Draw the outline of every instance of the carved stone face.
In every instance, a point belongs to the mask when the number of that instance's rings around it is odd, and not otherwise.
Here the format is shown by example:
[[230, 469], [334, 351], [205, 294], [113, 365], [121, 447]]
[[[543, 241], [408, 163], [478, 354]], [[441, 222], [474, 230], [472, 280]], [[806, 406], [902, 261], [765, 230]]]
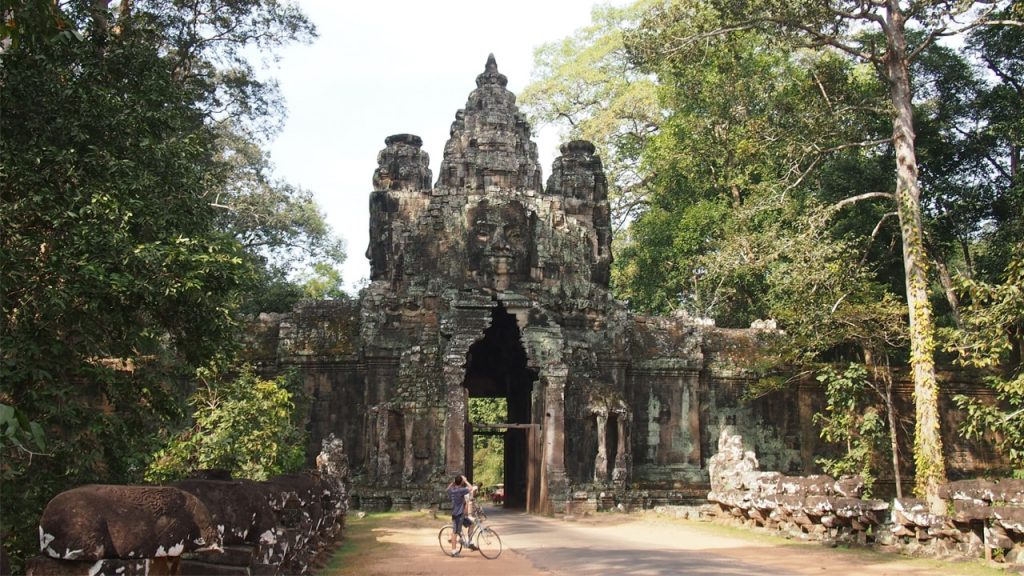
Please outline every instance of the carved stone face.
[[530, 234], [529, 219], [526, 208], [518, 202], [491, 205], [487, 199], [467, 210], [467, 269], [487, 286], [501, 290], [506, 289], [510, 281], [527, 279], [529, 270]]

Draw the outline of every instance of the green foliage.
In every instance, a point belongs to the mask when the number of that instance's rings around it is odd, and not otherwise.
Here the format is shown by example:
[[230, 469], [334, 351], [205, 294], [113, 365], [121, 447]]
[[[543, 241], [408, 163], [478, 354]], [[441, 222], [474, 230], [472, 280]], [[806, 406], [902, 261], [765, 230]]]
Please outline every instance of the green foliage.
[[[0, 453], [5, 455], [4, 462], [17, 460], [22, 454], [37, 455], [46, 451], [46, 441], [44, 431], [38, 422], [29, 421], [27, 417], [10, 406], [0, 403]], [[0, 479], [9, 480], [21, 471], [11, 468], [5, 464], [0, 466]]]
[[474, 441], [473, 461], [474, 465], [474, 482], [484, 487], [490, 487], [504, 482], [504, 439], [500, 437], [490, 437], [487, 442], [480, 443], [479, 448]]
[[469, 407], [469, 418], [472, 423], [487, 424], [504, 423], [507, 419], [507, 400], [504, 398], [491, 398], [476, 397], [470, 398]]
[[[794, 50], [772, 35], [754, 30], [712, 36], [668, 51], [661, 48], [691, 33], [724, 24], [711, 3], [666, 4], [648, 12], [641, 25], [626, 34], [625, 45], [633, 61], [642, 71], [658, 75], [661, 105], [668, 115], [643, 152], [643, 164], [653, 177], [647, 210], [633, 223], [629, 244], [616, 254], [615, 288], [637, 308], [661, 313], [680, 306], [692, 315], [714, 317], [720, 326], [746, 326], [754, 319], [787, 315], [780, 324], [789, 331], [788, 319], [808, 318], [807, 309], [813, 305], [818, 317], [826, 316], [843, 291], [825, 304], [820, 280], [831, 258], [842, 262], [832, 268], [855, 270], [858, 281], [867, 279], [849, 220], [860, 217], [858, 210], [822, 217], [825, 206], [852, 193], [870, 190], [879, 183], [863, 178], [863, 167], [874, 162], [866, 148], [849, 143], [879, 137], [879, 128], [885, 129], [884, 89], [877, 80], [832, 51]], [[814, 273], [814, 293], [823, 295], [821, 301], [786, 295], [793, 288], [774, 284], [794, 283], [794, 264]], [[863, 224], [855, 228], [862, 238], [866, 233]]]
[[959, 361], [965, 365], [997, 370], [1000, 375], [988, 377], [986, 381], [995, 392], [997, 401], [994, 405], [963, 395], [954, 396], [957, 405], [967, 413], [961, 429], [967, 437], [980, 438], [995, 432], [998, 439], [998, 445], [1009, 462], [1016, 477], [1024, 478], [1024, 371], [1020, 360], [1024, 339], [1024, 244], [1015, 246], [1001, 283], [993, 284], [977, 280], [963, 279], [962, 285], [970, 302], [963, 314], [964, 328], [946, 331], [950, 349], [958, 354]]
[[613, 284], [619, 297], [628, 300], [633, 308], [644, 311], [665, 313], [681, 307], [696, 316], [704, 315], [716, 307], [714, 279], [708, 278], [699, 258], [710, 252], [722, 239], [724, 222], [729, 219], [729, 206], [725, 203], [711, 198], [668, 210], [653, 207], [633, 223], [631, 231], [634, 240], [622, 246], [618, 253], [613, 272]]
[[245, 287], [249, 297], [243, 305], [246, 313], [289, 310], [299, 298], [341, 297], [342, 281], [338, 267], [346, 258], [343, 240], [334, 236], [309, 191], [297, 188], [269, 176], [272, 168], [266, 152], [234, 122], [221, 122], [217, 127], [220, 167], [226, 172], [224, 183], [213, 192], [214, 199], [211, 205], [215, 210], [218, 225], [241, 243], [247, 255], [260, 273], [252, 285]]
[[[802, 363], [831, 359], [908, 357], [915, 366], [919, 432], [915, 447], [918, 478], [932, 490], [943, 476], [933, 366], [933, 329], [927, 259], [938, 260], [946, 311], [945, 324], [957, 322], [947, 270], [969, 270], [976, 278], [991, 280], [1008, 260], [1007, 248], [1022, 241], [1021, 133], [1021, 26], [986, 26], [975, 3], [938, 3], [919, 10], [895, 3], [870, 5], [812, 0], [785, 3], [703, 1], [639, 2], [619, 10], [619, 19], [594, 17], [594, 25], [539, 53], [540, 78], [533, 107], [548, 119], [563, 118], [580, 134], [585, 120], [599, 117], [607, 135], [632, 122], [631, 114], [594, 105], [628, 93], [636, 80], [655, 81], [658, 113], [641, 115], [651, 129], [628, 156], [610, 145], [601, 153], [632, 165], [645, 186], [626, 236], [617, 237], [613, 281], [615, 293], [640, 311], [663, 313], [680, 308], [693, 315], [714, 317], [719, 326], [742, 327], [757, 318], [774, 318], [785, 332], [779, 352], [784, 360]], [[970, 55], [933, 43], [938, 36], [963, 23], [968, 25]], [[620, 79], [572, 68], [573, 60], [618, 65]], [[993, 4], [993, 20], [1022, 20], [1020, 1]]]
[[300, 470], [304, 464], [306, 444], [294, 398], [298, 380], [293, 373], [270, 380], [259, 379], [251, 365], [245, 365], [235, 378], [227, 378], [216, 370], [202, 369], [197, 374], [202, 385], [187, 402], [192, 409], [192, 426], [169, 439], [166, 447], [156, 453], [145, 475], [147, 481], [160, 482], [181, 478], [198, 469], [222, 469], [230, 471], [234, 477], [264, 480], [276, 474]]
[[813, 422], [820, 426], [819, 436], [830, 443], [839, 444], [845, 448], [845, 455], [836, 459], [820, 458], [815, 461], [829, 474], [836, 477], [847, 475], [859, 475], [864, 483], [866, 496], [870, 497], [872, 487], [877, 477], [876, 469], [888, 434], [884, 419], [877, 409], [868, 403], [869, 384], [867, 378], [867, 372], [863, 365], [851, 363], [841, 375], [828, 366], [820, 371], [816, 379], [825, 386], [826, 411], [813, 415]]
[[[1024, 241], [1024, 192], [1024, 180], [1020, 174], [1021, 158], [1024, 153], [1024, 116], [1020, 112], [1024, 107], [1024, 92], [1021, 87], [1024, 76], [1024, 55], [1020, 49], [1024, 42], [1024, 26], [984, 26], [973, 31], [967, 40], [970, 50], [983, 65], [986, 77], [993, 80], [981, 89], [973, 101], [978, 121], [969, 141], [973, 146], [973, 151], [990, 162], [994, 190], [990, 216], [981, 231], [984, 241], [973, 270], [974, 275], [995, 283], [1012, 259], [1013, 248]], [[1005, 10], [995, 14], [994, 18], [1024, 20], [1024, 1], [1013, 1]]]
[[[486, 487], [504, 482], [504, 440], [503, 436], [478, 434], [473, 436], [473, 481]], [[507, 400], [503, 398], [470, 398], [469, 405], [469, 421], [475, 424], [488, 424], [503, 423], [507, 421]]]
[[299, 278], [305, 297], [311, 299], [342, 299], [346, 297], [343, 287], [344, 283], [339, 270], [327, 263], [321, 262], [315, 264], [311, 269], [302, 274]]

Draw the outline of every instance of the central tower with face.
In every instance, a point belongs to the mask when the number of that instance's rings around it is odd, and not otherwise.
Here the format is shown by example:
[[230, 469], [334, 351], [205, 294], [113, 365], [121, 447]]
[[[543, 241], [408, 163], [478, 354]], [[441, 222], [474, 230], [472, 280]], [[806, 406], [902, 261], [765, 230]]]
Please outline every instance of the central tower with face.
[[578, 296], [607, 288], [611, 236], [606, 180], [592, 144], [574, 141], [562, 147], [563, 155], [556, 161], [545, 191], [535, 143], [530, 140], [531, 130], [492, 54], [463, 108], [455, 114], [435, 187], [430, 187], [429, 161], [418, 136], [402, 134], [389, 137], [379, 156], [371, 202], [370, 245], [367, 252], [373, 281], [387, 281], [393, 289], [414, 285], [441, 291], [447, 287], [495, 294], [513, 291], [544, 301], [545, 294], [559, 298], [569, 293]]

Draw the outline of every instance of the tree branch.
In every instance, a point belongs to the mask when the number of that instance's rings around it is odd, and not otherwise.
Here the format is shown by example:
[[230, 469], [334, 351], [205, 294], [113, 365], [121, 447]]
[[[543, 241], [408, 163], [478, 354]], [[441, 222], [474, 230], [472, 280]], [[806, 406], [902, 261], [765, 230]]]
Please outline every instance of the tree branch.
[[895, 201], [895, 196], [893, 193], [885, 192], [870, 192], [846, 198], [832, 205], [830, 210], [837, 211], [847, 205], [855, 203], [864, 200], [878, 198], [885, 198]]
[[884, 214], [874, 228], [865, 247], [864, 253], [860, 261], [860, 266], [864, 265], [868, 256], [868, 252], [873, 244], [886, 220], [892, 217], [897, 216], [897, 212], [890, 212], [885, 214]]

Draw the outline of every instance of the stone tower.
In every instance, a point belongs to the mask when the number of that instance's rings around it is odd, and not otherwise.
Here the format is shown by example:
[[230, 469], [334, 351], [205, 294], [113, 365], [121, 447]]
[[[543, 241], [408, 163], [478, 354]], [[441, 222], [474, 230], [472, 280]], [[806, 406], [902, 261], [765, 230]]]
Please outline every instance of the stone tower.
[[[589, 407], [581, 385], [602, 381], [610, 401], [613, 425], [616, 429], [612, 463], [603, 465], [601, 477], [629, 476], [628, 415], [622, 389], [614, 385], [614, 364], [624, 362], [627, 313], [608, 294], [611, 237], [606, 178], [593, 146], [585, 141], [565, 144], [545, 191], [531, 131], [492, 55], [451, 127], [436, 186], [430, 188], [428, 162], [419, 137], [403, 134], [389, 137], [379, 155], [370, 202], [370, 238], [371, 283], [363, 298], [361, 339], [382, 358], [380, 403], [371, 404], [371, 474], [399, 484], [420, 478], [441, 482], [441, 477], [472, 468], [466, 446], [473, 431], [465, 416], [468, 397], [506, 397], [508, 410], [505, 434], [508, 499], [535, 508], [547, 506], [553, 492], [564, 495], [567, 485], [564, 446], [566, 401]], [[416, 439], [430, 438], [432, 443], [420, 447], [424, 462], [417, 461]], [[402, 437], [402, 447], [388, 441]]]

